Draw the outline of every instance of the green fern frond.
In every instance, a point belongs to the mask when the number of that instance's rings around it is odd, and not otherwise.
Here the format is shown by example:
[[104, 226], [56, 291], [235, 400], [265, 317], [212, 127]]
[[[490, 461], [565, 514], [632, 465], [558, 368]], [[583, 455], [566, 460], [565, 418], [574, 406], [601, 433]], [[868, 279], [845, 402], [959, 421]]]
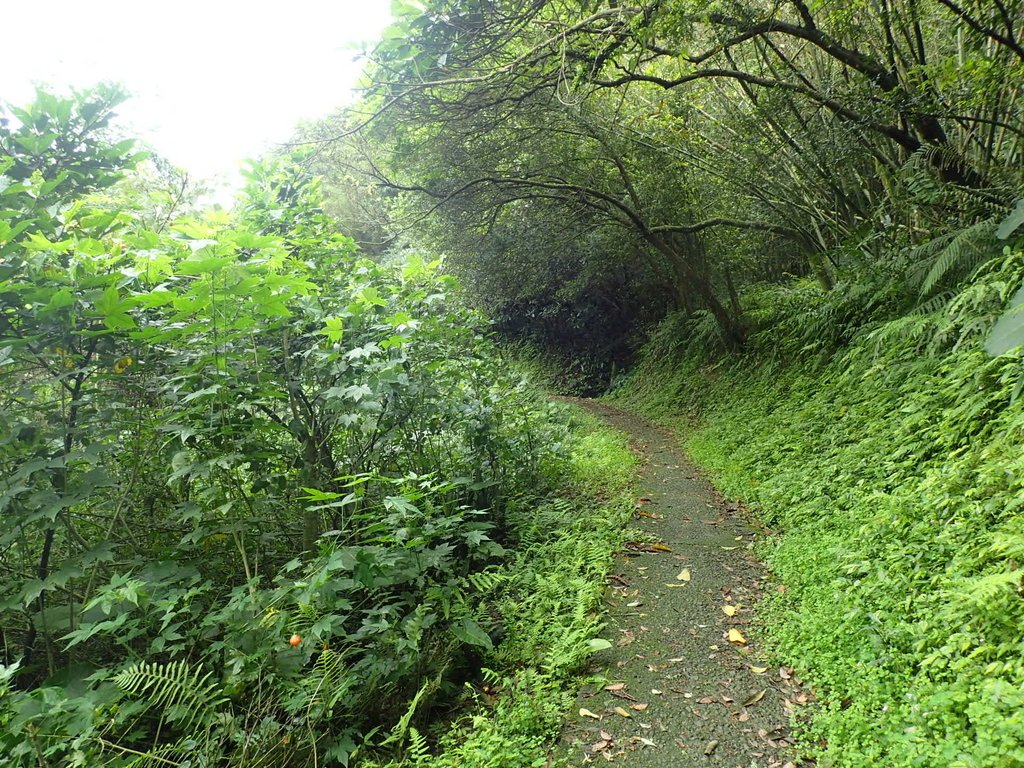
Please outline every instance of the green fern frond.
[[508, 580], [508, 575], [495, 569], [490, 569], [470, 574], [466, 578], [470, 585], [477, 593], [484, 594], [488, 594], [494, 591], [502, 584]]
[[993, 574], [969, 580], [962, 588], [962, 599], [978, 607], [989, 606], [995, 599], [1009, 591], [1016, 591], [1020, 589], [1024, 575], [1024, 571], [1017, 569], [1013, 569]]
[[415, 728], [411, 726], [411, 722], [420, 703], [424, 696], [428, 695], [438, 688], [440, 682], [438, 678], [433, 678], [423, 684], [411, 701], [406, 711], [395, 725], [386, 739], [381, 743], [381, 747], [394, 743], [401, 744], [410, 734], [410, 749], [413, 749], [416, 743], [416, 739], [419, 735]]
[[1014, 532], [1003, 530], [993, 535], [993, 539], [990, 548], [990, 552], [1000, 557], [1024, 562], [1024, 531], [1018, 532]]
[[410, 726], [409, 731], [409, 742], [406, 753], [407, 760], [414, 766], [423, 766], [428, 765], [432, 756], [430, 752], [427, 740], [415, 727]]
[[166, 663], [139, 662], [122, 671], [113, 678], [113, 682], [126, 693], [141, 699], [151, 708], [161, 709], [169, 721], [174, 721], [185, 731], [197, 724], [208, 725], [215, 719], [217, 710], [227, 700], [219, 691], [219, 686], [211, 671], [203, 674], [201, 670], [193, 669], [185, 660]]
[[954, 293], [950, 291], [945, 291], [935, 295], [923, 302], [907, 313], [907, 316], [924, 316], [933, 315], [945, 309], [954, 297]]
[[953, 233], [934, 240], [919, 247], [915, 253], [920, 257], [933, 257], [921, 284], [920, 295], [927, 296], [948, 278], [962, 279], [972, 272], [988, 257], [997, 255], [998, 250], [994, 245], [994, 234], [998, 223], [996, 219], [990, 218], [978, 222]]
[[115, 744], [109, 745], [112, 749], [132, 757], [131, 761], [125, 764], [125, 768], [179, 768], [185, 759], [186, 749], [182, 739], [180, 742], [160, 746], [141, 754], [134, 751], [129, 751]]
[[326, 647], [316, 660], [311, 674], [303, 678], [303, 685], [309, 692], [308, 708], [323, 706], [328, 712], [340, 701], [348, 697], [352, 689], [353, 681], [346, 673], [345, 654]]

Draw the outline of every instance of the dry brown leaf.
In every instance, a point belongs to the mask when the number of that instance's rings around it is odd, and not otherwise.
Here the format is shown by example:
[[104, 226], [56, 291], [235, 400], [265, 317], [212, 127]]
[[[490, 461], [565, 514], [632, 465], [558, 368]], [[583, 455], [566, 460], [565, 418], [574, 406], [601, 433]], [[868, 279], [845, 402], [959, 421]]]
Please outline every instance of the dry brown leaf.
[[743, 706], [751, 706], [757, 703], [763, 699], [766, 693], [766, 690], [761, 690], [749, 696], [743, 703]]
[[616, 684], [611, 684], [604, 687], [604, 690], [609, 691], [617, 691], [622, 690], [626, 687], [626, 683], [614, 683]]
[[638, 711], [643, 711], [647, 709], [649, 705], [646, 703], [635, 703], [631, 705], [631, 709]]

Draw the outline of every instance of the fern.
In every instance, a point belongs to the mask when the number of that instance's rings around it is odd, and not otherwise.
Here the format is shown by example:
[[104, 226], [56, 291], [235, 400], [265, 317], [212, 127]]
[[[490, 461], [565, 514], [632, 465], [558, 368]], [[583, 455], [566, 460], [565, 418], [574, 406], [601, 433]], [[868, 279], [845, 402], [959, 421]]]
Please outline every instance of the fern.
[[964, 585], [962, 599], [976, 607], [985, 610], [990, 609], [995, 600], [1008, 592], [1015, 592], [1021, 590], [1023, 571], [1017, 568], [968, 580]]
[[[411, 701], [404, 714], [391, 730], [388, 736], [380, 745], [384, 746], [395, 743], [401, 744], [409, 734], [410, 738], [410, 751], [414, 752], [423, 745], [417, 742], [423, 739], [411, 724], [411, 722], [421, 701], [425, 695], [429, 695], [439, 687], [440, 681], [437, 677], [423, 684]], [[417, 758], [413, 756], [414, 764], [418, 764]]]
[[215, 720], [217, 710], [226, 702], [226, 697], [220, 694], [218, 682], [212, 678], [213, 672], [202, 673], [193, 669], [185, 660], [163, 663], [139, 662], [122, 671], [113, 678], [113, 682], [126, 693], [141, 699], [151, 708], [161, 709], [169, 721], [175, 721], [184, 732], [196, 724], [209, 725]]
[[920, 260], [911, 275], [911, 281], [916, 283], [919, 278], [922, 283], [919, 292], [922, 297], [930, 294], [941, 284], [950, 279], [957, 281], [962, 280], [984, 262], [987, 257], [995, 255], [994, 236], [998, 221], [994, 218], [989, 218], [949, 234], [934, 239], [918, 247], [912, 253]]
[[467, 576], [466, 580], [476, 593], [483, 594], [487, 594], [491, 593], [499, 586], [508, 580], [508, 574], [499, 571], [495, 569], [489, 569], [483, 571], [472, 573]]
[[303, 679], [303, 686], [310, 691], [307, 711], [316, 706], [323, 706], [328, 712], [339, 702], [349, 695], [354, 682], [346, 672], [345, 664], [346, 655], [330, 648], [324, 648], [315, 662], [312, 673]]
[[427, 740], [415, 727], [410, 726], [409, 731], [409, 744], [406, 753], [407, 761], [413, 766], [425, 766], [430, 764], [431, 756]]

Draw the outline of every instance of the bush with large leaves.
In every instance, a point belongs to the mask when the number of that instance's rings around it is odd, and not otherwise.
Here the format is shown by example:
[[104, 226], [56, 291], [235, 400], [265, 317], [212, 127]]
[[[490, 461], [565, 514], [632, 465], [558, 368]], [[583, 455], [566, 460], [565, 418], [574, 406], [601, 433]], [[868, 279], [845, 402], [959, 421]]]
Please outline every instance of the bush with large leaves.
[[319, 207], [318, 187], [292, 158], [252, 165], [238, 215], [216, 213], [175, 221], [157, 233], [95, 194], [115, 184], [137, 157], [105, 133], [118, 94], [100, 89], [64, 100], [43, 94], [32, 108], [12, 111], [0, 132], [7, 157], [0, 166], [0, 476], [0, 609], [4, 651], [0, 716], [0, 765], [188, 764], [303, 765], [318, 759], [345, 763], [373, 726], [397, 722], [410, 701], [442, 698], [467, 652], [490, 646], [489, 568], [500, 563], [512, 535], [503, 523], [509, 503], [544, 486], [561, 434], [531, 395], [502, 370], [478, 317], [454, 304], [437, 265], [415, 260], [388, 270], [358, 256], [351, 240], [332, 232]]

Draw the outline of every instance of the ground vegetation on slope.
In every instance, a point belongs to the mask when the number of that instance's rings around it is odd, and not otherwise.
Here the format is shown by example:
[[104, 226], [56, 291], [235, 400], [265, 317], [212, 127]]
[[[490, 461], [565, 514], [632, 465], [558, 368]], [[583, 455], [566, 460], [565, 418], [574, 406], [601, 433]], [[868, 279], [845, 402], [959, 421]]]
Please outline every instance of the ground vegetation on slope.
[[757, 328], [749, 354], [725, 359], [686, 341], [685, 322], [666, 322], [649, 346], [645, 360], [619, 394], [622, 402], [677, 425], [694, 459], [709, 469], [727, 494], [753, 504], [762, 522], [777, 533], [761, 550], [782, 587], [771, 594], [762, 621], [778, 656], [812, 683], [820, 699], [801, 745], [823, 765], [858, 767], [873, 764], [899, 767], [1009, 768], [1024, 765], [1024, 598], [1024, 474], [1021, 463], [1024, 369], [1013, 329], [1014, 315], [1001, 315], [1024, 279], [1024, 255], [1008, 221], [1005, 240], [991, 239], [986, 263], [957, 293], [903, 318], [873, 320], [840, 312], [843, 302], [800, 284], [761, 290], [747, 299]]

